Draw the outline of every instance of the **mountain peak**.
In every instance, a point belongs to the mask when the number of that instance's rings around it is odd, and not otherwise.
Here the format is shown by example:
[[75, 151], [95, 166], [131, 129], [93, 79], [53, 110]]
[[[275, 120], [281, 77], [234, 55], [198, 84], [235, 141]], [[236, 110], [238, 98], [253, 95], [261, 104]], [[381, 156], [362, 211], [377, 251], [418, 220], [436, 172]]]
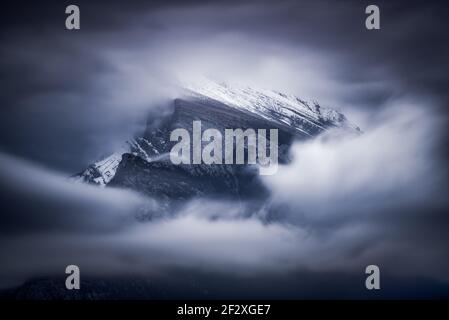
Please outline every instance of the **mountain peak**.
[[[229, 83], [221, 81], [214, 81], [204, 77], [201, 77], [189, 82], [181, 81], [181, 85], [186, 91], [187, 95], [192, 95], [198, 98], [204, 97], [215, 100], [237, 109], [244, 110], [257, 114], [268, 120], [295, 127], [295, 119], [300, 118], [324, 131], [330, 127], [337, 127], [356, 131], [360, 131], [359, 127], [350, 122], [345, 115], [334, 109], [321, 106], [317, 101], [308, 101], [291, 94], [287, 94], [277, 91], [258, 88], [238, 83]], [[296, 128], [298, 130], [307, 134], [307, 131]]]
[[[332, 128], [336, 128], [351, 132], [360, 132], [359, 128], [349, 122], [343, 114], [333, 109], [323, 107], [315, 101], [306, 101], [294, 96], [271, 90], [267, 90], [251, 87], [246, 85], [217, 82], [204, 78], [189, 83], [183, 82], [184, 96], [174, 100], [174, 110], [172, 114], [165, 116], [156, 128], [149, 124], [143, 136], [137, 137], [128, 141], [125, 148], [117, 151], [111, 155], [92, 164], [85, 170], [73, 178], [77, 181], [92, 183], [102, 186], [113, 185], [121, 185], [129, 187], [129, 181], [133, 181], [134, 189], [150, 190], [146, 185], [142, 185], [142, 177], [138, 178], [137, 170], [142, 170], [142, 174], [146, 174], [148, 183], [158, 175], [153, 170], [159, 170], [175, 182], [198, 181], [200, 176], [207, 180], [220, 175], [236, 175], [236, 168], [229, 168], [225, 166], [192, 166], [174, 169], [166, 165], [160, 166], [156, 163], [161, 161], [162, 157], [169, 153], [173, 143], [170, 139], [170, 134], [174, 129], [183, 128], [190, 131], [194, 120], [201, 120], [205, 127], [223, 131], [228, 128], [245, 130], [251, 128], [278, 129], [279, 134], [280, 162], [287, 161], [289, 147], [294, 139], [305, 139], [314, 137]], [[194, 192], [207, 192], [208, 181], [201, 184], [205, 189]], [[123, 161], [124, 155], [133, 155], [128, 161]], [[136, 176], [136, 181], [131, 177], [125, 178], [131, 173]], [[169, 186], [165, 196], [170, 197]], [[137, 157], [143, 161], [138, 162]], [[156, 192], [154, 187], [151, 192]], [[234, 181], [233, 178], [226, 181]]]

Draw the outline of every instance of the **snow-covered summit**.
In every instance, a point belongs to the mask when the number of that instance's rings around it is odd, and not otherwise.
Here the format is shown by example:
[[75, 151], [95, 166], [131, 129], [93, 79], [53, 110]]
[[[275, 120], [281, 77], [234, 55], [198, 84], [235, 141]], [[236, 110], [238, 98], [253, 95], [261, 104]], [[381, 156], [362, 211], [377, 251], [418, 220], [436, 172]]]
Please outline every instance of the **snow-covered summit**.
[[332, 126], [345, 128], [350, 130], [361, 131], [358, 127], [350, 122], [344, 115], [336, 110], [322, 106], [315, 101], [307, 101], [299, 98], [293, 95], [281, 93], [273, 90], [267, 90], [239, 84], [232, 84], [221, 82], [217, 82], [204, 78], [197, 78], [192, 82], [181, 81], [182, 87], [186, 89], [188, 93], [200, 98], [209, 98], [220, 102], [235, 108], [248, 111], [258, 115], [270, 121], [275, 121], [282, 124], [290, 126], [307, 135], [311, 133], [297, 125], [296, 120], [300, 120], [308, 123], [321, 131], [325, 130]]

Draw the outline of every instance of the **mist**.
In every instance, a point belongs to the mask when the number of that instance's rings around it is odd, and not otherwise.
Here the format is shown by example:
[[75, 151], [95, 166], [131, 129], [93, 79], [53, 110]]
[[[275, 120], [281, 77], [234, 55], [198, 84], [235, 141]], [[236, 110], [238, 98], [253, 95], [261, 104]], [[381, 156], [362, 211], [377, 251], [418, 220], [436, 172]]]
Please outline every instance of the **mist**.
[[[2, 201], [10, 206], [2, 214], [2, 264], [0, 275], [2, 286], [16, 285], [30, 278], [62, 274], [65, 265], [77, 263], [86, 275], [98, 277], [136, 275], [151, 277], [176, 268], [193, 268], [197, 270], [250, 277], [260, 274], [282, 274], [304, 270], [353, 273], [362, 270], [366, 265], [377, 264], [390, 274], [429, 277], [448, 282], [449, 257], [444, 249], [448, 239], [443, 226], [447, 222], [445, 193], [447, 174], [437, 155], [441, 137], [439, 128], [445, 123], [416, 103], [416, 99], [391, 102], [360, 135], [337, 132], [328, 132], [310, 141], [296, 143], [292, 148], [293, 161], [289, 164], [281, 166], [275, 175], [261, 177], [272, 193], [267, 205], [255, 212], [249, 203], [236, 203], [199, 198], [187, 202], [174, 212], [165, 212], [156, 199], [151, 199], [130, 191], [110, 188], [101, 189], [93, 186], [74, 183], [64, 176], [23, 161], [2, 155]], [[144, 221], [137, 218], [143, 214], [155, 217]], [[277, 219], [266, 219], [275, 212]], [[17, 196], [24, 203], [18, 206]]]

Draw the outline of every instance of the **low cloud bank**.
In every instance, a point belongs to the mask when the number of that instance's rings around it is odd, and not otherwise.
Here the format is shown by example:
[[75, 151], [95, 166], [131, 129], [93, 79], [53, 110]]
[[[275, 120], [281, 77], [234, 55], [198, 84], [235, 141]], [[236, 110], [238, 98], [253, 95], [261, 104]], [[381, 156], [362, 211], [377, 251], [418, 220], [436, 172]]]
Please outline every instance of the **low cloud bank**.
[[[209, 271], [247, 276], [265, 272], [286, 273], [301, 270], [362, 273], [367, 264], [377, 264], [388, 274], [432, 277], [444, 281], [449, 280], [449, 255], [445, 249], [449, 239], [446, 230], [448, 225], [447, 202], [444, 197], [446, 174], [444, 167], [438, 160], [439, 130], [441, 123], [431, 112], [404, 102], [395, 102], [358, 136], [330, 133], [307, 142], [295, 144], [292, 149], [293, 163], [279, 168], [277, 175], [262, 177], [273, 195], [259, 212], [247, 213], [254, 208], [244, 202], [239, 204], [195, 198], [176, 212], [163, 217], [157, 199], [148, 199], [130, 191], [75, 184], [62, 176], [6, 155], [1, 155], [0, 186], [4, 208], [0, 216], [1, 239], [0, 246], [0, 286], [4, 288], [22, 283], [27, 279], [40, 276], [64, 275], [65, 265], [78, 264], [85, 275], [99, 276], [132, 275], [156, 275], [177, 267], [186, 267]], [[135, 218], [143, 213], [158, 216], [159, 219], [143, 222]]]

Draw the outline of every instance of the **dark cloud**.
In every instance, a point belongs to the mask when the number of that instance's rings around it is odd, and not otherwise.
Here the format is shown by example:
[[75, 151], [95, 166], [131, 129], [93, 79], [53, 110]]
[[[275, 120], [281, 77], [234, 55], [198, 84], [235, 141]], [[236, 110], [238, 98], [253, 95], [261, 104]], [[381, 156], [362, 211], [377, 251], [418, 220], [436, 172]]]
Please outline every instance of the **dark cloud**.
[[[332, 2], [334, 1], [282, 1], [274, 3], [267, 1], [226, 2], [182, 1], [138, 1], [125, 5], [118, 1], [79, 2], [82, 14], [82, 29], [72, 33], [64, 29], [65, 2], [19, 2], [2, 9], [1, 82], [1, 143], [4, 149], [68, 172], [76, 172], [91, 161], [111, 151], [119, 141], [128, 138], [146, 122], [145, 108], [160, 102], [161, 97], [173, 98], [163, 90], [173, 79], [173, 67], [179, 74], [195, 71], [251, 82], [309, 97], [344, 110], [371, 108], [375, 110], [390, 98], [407, 94], [432, 95], [435, 99], [434, 106], [446, 111], [448, 98], [446, 88], [449, 82], [445, 67], [448, 54], [447, 15], [443, 2], [401, 1], [379, 1], [382, 22], [380, 31], [367, 31], [364, 27], [364, 9], [369, 2], [358, 1]], [[132, 96], [138, 95], [146, 98], [137, 102]]]

